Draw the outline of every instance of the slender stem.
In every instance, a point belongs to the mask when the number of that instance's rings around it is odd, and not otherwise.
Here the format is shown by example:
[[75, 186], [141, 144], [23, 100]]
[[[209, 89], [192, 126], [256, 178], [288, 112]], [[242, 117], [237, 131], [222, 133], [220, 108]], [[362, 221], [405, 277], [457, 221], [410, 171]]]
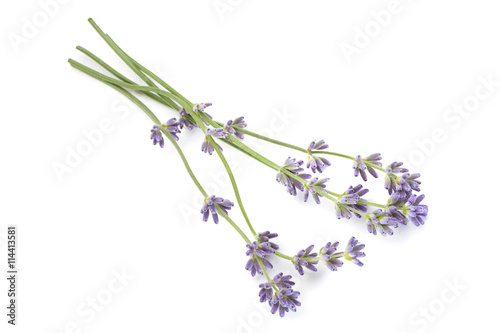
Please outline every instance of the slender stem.
[[245, 234], [231, 218], [226, 214], [216, 205], [216, 208], [218, 212], [223, 218], [227, 220], [227, 221], [240, 235], [245, 241], [248, 245], [249, 244], [252, 242], [250, 240]]
[[[120, 73], [112, 67], [92, 53], [81, 46], [77, 46], [76, 49], [80, 51], [86, 55], [93, 60], [102, 67], [109, 72], [119, 79], [127, 83], [132, 84], [137, 84]], [[173, 103], [169, 100], [162, 97], [149, 92], [143, 92], [144, 94], [160, 103], [161, 103], [177, 111], [177, 105]]]
[[309, 153], [306, 149], [290, 144], [277, 140], [255, 133], [245, 129], [239, 128], [238, 131], [253, 137], [278, 145], [282, 146], [299, 151], [305, 153]]
[[275, 251], [275, 255], [284, 259], [291, 260], [289, 261], [293, 260], [293, 257], [289, 256], [277, 251]]
[[[104, 33], [94, 21], [90, 17], [89, 22], [92, 26], [116, 54], [142, 79], [151, 87], [157, 87], [150, 79], [139, 70], [125, 53], [111, 38], [111, 37]], [[164, 99], [167, 98], [164, 96], [160, 96]]]
[[222, 162], [226, 170], [231, 182], [237, 201], [241, 211], [244, 217], [249, 228], [254, 236], [257, 235], [249, 219], [243, 204], [237, 185], [234, 176], [228, 163], [220, 148], [215, 142], [212, 136], [209, 136], [210, 143], [212, 144], [214, 148]]
[[267, 281], [271, 283], [271, 285], [275, 291], [278, 291], [277, 287], [276, 287], [268, 274], [266, 269], [262, 262], [261, 258], [260, 258], [256, 256], [256, 258], [263, 273], [267, 280]]

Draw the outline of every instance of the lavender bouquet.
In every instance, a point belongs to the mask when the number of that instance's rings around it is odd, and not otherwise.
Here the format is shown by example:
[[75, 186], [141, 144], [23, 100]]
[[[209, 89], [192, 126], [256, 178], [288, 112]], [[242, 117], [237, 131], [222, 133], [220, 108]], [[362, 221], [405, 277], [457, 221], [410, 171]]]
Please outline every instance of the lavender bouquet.
[[[165, 138], [174, 146], [193, 182], [205, 198], [204, 203], [200, 210], [201, 220], [206, 222], [211, 218], [216, 225], [221, 217], [231, 225], [246, 243], [246, 255], [248, 259], [245, 268], [252, 276], [263, 275], [267, 281], [259, 285], [260, 290], [258, 294], [261, 302], [268, 302], [272, 314], [277, 313], [282, 317], [289, 311], [295, 312], [300, 305], [299, 292], [294, 290], [293, 276], [280, 273], [271, 278], [269, 271], [273, 269], [272, 260], [278, 258], [290, 262], [300, 275], [304, 275], [304, 269], [315, 272], [320, 261], [331, 271], [335, 271], [347, 261], [363, 267], [361, 259], [365, 256], [364, 247], [354, 236], [349, 239], [343, 252], [338, 250], [339, 242], [328, 242], [315, 253], [313, 244], [293, 255], [281, 253], [276, 240], [279, 234], [269, 231], [255, 232], [246, 212], [232, 171], [223, 153], [222, 143], [243, 153], [277, 172], [276, 181], [285, 187], [287, 192], [294, 197], [301, 191], [305, 202], [310, 196], [319, 205], [321, 197], [332, 202], [338, 219], [365, 218], [368, 232], [375, 235], [391, 236], [399, 224], [406, 225], [409, 220], [416, 226], [423, 225], [429, 208], [421, 203], [425, 197], [414, 193], [420, 191], [420, 173], [410, 173], [401, 162], [393, 162], [383, 167], [381, 154], [377, 153], [366, 156], [350, 156], [330, 151], [324, 140], [314, 141], [304, 148], [259, 135], [247, 129], [247, 124], [242, 116], [223, 122], [218, 121], [205, 111], [212, 103], [192, 103], [160, 78], [128, 55], [106, 34], [101, 30], [93, 20], [89, 19], [91, 25], [111, 48], [147, 85], [135, 83], [83, 47], [76, 47], [113, 76], [100, 73], [70, 58], [69, 63], [75, 68], [115, 89], [137, 105], [154, 122], [149, 134], [153, 144], [163, 148], [165, 144]], [[216, 152], [229, 176], [238, 206], [251, 233], [250, 238], [229, 215], [229, 211], [235, 206], [231, 200], [207, 193], [194, 174], [178, 142], [180, 133], [200, 129], [205, 136], [201, 146], [201, 151], [210, 155]], [[379, 172], [385, 175], [384, 184], [389, 196], [385, 205], [361, 199], [369, 190], [360, 184], [350, 187], [342, 193], [333, 192], [327, 186], [328, 178], [318, 178], [331, 164], [326, 155], [353, 160], [354, 176], [366, 181], [369, 175], [378, 179]], [[289, 157], [280, 165], [250, 148], [244, 142], [245, 134], [292, 150], [305, 156], [306, 162], [300, 159]], [[129, 91], [135, 91], [164, 105], [175, 112], [176, 116], [163, 123], [145, 104]]]

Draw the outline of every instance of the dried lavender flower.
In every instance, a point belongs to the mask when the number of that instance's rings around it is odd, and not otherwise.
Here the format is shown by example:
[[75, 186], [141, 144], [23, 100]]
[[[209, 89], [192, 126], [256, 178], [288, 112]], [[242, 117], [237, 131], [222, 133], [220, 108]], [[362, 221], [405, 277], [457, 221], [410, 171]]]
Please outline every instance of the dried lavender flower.
[[247, 256], [250, 256], [250, 258], [247, 262], [245, 269], [250, 271], [252, 276], [256, 276], [256, 273], [263, 275], [260, 265], [258, 261], [260, 259], [265, 267], [269, 269], [273, 268], [272, 264], [266, 259], [265, 260], [266, 255], [270, 254], [274, 253], [274, 249], [271, 253], [267, 250], [260, 248], [258, 243], [255, 241], [246, 245], [248, 249], [246, 253]]
[[415, 194], [412, 194], [406, 203], [403, 208], [403, 213], [417, 226], [422, 225], [426, 222], [421, 218], [427, 216], [428, 210], [428, 205], [420, 205], [421, 201], [425, 198], [425, 195], [421, 195], [417, 197]]
[[301, 304], [297, 299], [300, 294], [300, 292], [292, 290], [291, 288], [284, 288], [275, 293], [275, 294], [269, 302], [271, 309], [271, 313], [274, 314], [277, 312], [279, 313], [280, 317], [284, 317], [285, 313], [290, 311], [295, 312], [297, 307], [301, 305]]
[[227, 216], [229, 210], [234, 206], [234, 203], [227, 199], [223, 199], [223, 198], [212, 195], [212, 196], [205, 198], [204, 204], [202, 207], [201, 212], [203, 215], [203, 220], [204, 222], [208, 221], [209, 213], [213, 214], [212, 215], [213, 221], [217, 224], [219, 220], [218, 218], [217, 207], [223, 211]]
[[244, 120], [244, 117], [239, 117], [234, 120], [228, 120], [225, 126], [224, 127], [230, 134], [235, 135], [238, 139], [243, 140], [244, 138], [244, 134], [237, 129], [241, 129], [247, 127], [247, 125]]
[[205, 108], [213, 105], [211, 104], [213, 103], [198, 103], [200, 104], [195, 104], [193, 107], [193, 111], [196, 112], [200, 111], [204, 111]]
[[295, 175], [296, 175], [305, 180], [311, 179], [311, 175], [307, 174], [299, 173], [305, 170], [301, 166], [303, 163], [302, 159], [298, 161], [294, 158], [288, 157], [285, 162], [276, 176], [276, 180], [287, 188], [287, 192], [291, 195], [297, 195], [297, 189], [303, 192], [304, 188], [304, 184], [301, 182], [284, 173], [283, 170], [286, 170]]
[[303, 275], [304, 273], [303, 267], [305, 267], [310, 270], [315, 272], [317, 269], [314, 265], [318, 264], [318, 260], [309, 260], [315, 258], [316, 258], [318, 254], [316, 253], [311, 253], [315, 245], [311, 245], [305, 249], [300, 250], [297, 254], [297, 255], [292, 258], [292, 264], [293, 262], [295, 269], [300, 273], [298, 274]]
[[181, 129], [185, 127], [189, 130], [191, 130], [194, 128], [198, 128], [198, 126], [194, 121], [192, 118], [184, 108], [182, 108], [179, 112], [180, 117], [179, 120], [179, 126]]
[[368, 232], [377, 235], [377, 232], [384, 236], [389, 235], [393, 235], [393, 231], [390, 227], [397, 228], [398, 224], [398, 220], [387, 213], [382, 211], [381, 209], [378, 209], [366, 215], [366, 220]]
[[[204, 152], [209, 154], [211, 156], [215, 149], [209, 139], [209, 135], [205, 136], [204, 140], [202, 144], [201, 150]], [[216, 143], [216, 144], [221, 151], [223, 150], [221, 146], [220, 145]]]
[[321, 260], [331, 271], [335, 271], [344, 264], [340, 259], [344, 254], [341, 252], [336, 252], [339, 242], [333, 242], [335, 243], [328, 242], [325, 246], [320, 249], [319, 256]]
[[359, 266], [363, 266], [363, 263], [357, 258], [360, 258], [365, 257], [365, 253], [360, 251], [365, 248], [365, 244], [360, 244], [358, 240], [355, 239], [355, 237], [351, 237], [345, 250], [344, 254], [344, 258], [349, 261], [350, 261]]
[[161, 131], [158, 125], [154, 124], [151, 130], [151, 132], [152, 132], [150, 137], [153, 141], [153, 145], [156, 145], [158, 142], [159, 144], [159, 145], [162, 149], [164, 146], [164, 139]]
[[360, 198], [364, 195], [370, 191], [367, 189], [363, 189], [363, 186], [360, 184], [355, 187], [351, 186], [339, 197], [337, 202], [335, 205], [336, 210], [336, 214], [338, 219], [343, 218], [350, 219], [352, 213], [359, 218], [362, 216], [359, 213], [350, 209], [351, 208], [363, 212], [367, 212], [367, 205], [359, 202]]
[[315, 177], [304, 186], [304, 202], [307, 202], [309, 195], [310, 194], [311, 194], [317, 204], [320, 204], [320, 200], [319, 198], [323, 196], [317, 191], [320, 190], [324, 190], [326, 187], [325, 183], [329, 180], [329, 178], [317, 179], [319, 178]]
[[382, 158], [380, 153], [370, 155], [366, 158], [362, 158], [361, 155], [357, 155], [353, 164], [354, 174], [356, 178], [359, 174], [365, 182], [368, 179], [365, 169], [375, 178], [378, 178], [378, 174], [372, 166], [375, 165], [381, 167], [382, 163], [379, 162]]
[[316, 156], [312, 153], [312, 150], [323, 150], [329, 147], [324, 140], [321, 140], [317, 142], [315, 141], [311, 142], [307, 150], [308, 152], [307, 158], [307, 163], [306, 167], [311, 169], [312, 172], [315, 173], [318, 171], [318, 173], [322, 173], [325, 168], [331, 164], [327, 159], [322, 157]]

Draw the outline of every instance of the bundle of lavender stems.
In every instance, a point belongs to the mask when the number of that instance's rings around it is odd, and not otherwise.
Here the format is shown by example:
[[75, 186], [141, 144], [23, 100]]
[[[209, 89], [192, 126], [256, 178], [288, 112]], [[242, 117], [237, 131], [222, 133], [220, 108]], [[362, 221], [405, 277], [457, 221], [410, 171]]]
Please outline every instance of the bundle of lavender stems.
[[[332, 271], [336, 271], [347, 261], [363, 267], [364, 246], [354, 236], [348, 240], [344, 251], [338, 250], [339, 242], [328, 242], [315, 253], [313, 244], [293, 255], [281, 253], [276, 240], [278, 234], [270, 231], [256, 232], [245, 210], [234, 175], [225, 157], [220, 142], [275, 170], [277, 182], [285, 187], [289, 195], [296, 196], [301, 192], [305, 202], [310, 196], [319, 205], [321, 197], [332, 202], [338, 219], [364, 218], [368, 232], [374, 235], [392, 236], [399, 224], [405, 225], [410, 221], [416, 226], [423, 225], [429, 209], [422, 202], [425, 196], [414, 194], [420, 191], [420, 174], [409, 172], [401, 162], [393, 162], [383, 167], [381, 154], [377, 153], [366, 156], [351, 156], [329, 151], [325, 140], [314, 141], [304, 148], [263, 136], [249, 130], [243, 116], [223, 122], [218, 121], [205, 111], [212, 103], [192, 103], [160, 78], [128, 55], [106, 34], [101, 30], [93, 20], [89, 19], [91, 25], [118, 56], [145, 84], [138, 84], [123, 75], [83, 47], [76, 48], [101, 66], [108, 74], [101, 73], [69, 58], [71, 66], [115, 89], [139, 107], [154, 122], [149, 134], [153, 144], [163, 148], [167, 139], [175, 148], [192, 180], [205, 199], [200, 211], [200, 219], [205, 222], [211, 218], [216, 225], [221, 217], [231, 225], [245, 242], [248, 259], [245, 269], [253, 276], [262, 275], [266, 278], [259, 286], [258, 298], [269, 304], [271, 313], [278, 313], [282, 317], [289, 311], [295, 312], [300, 305], [299, 292], [293, 289], [295, 284], [290, 276], [280, 272], [271, 277], [269, 272], [274, 268], [271, 261], [280, 259], [290, 262], [300, 275], [304, 275], [304, 268], [315, 273], [320, 262]], [[200, 150], [211, 155], [215, 152], [221, 161], [230, 179], [236, 200], [250, 232], [250, 237], [228, 215], [234, 204], [230, 199], [220, 197], [215, 193], [207, 193], [193, 172], [181, 148], [177, 143], [182, 132], [200, 130], [205, 134]], [[369, 176], [379, 178], [379, 172], [384, 175], [384, 186], [388, 193], [387, 203], [381, 204], [361, 199], [369, 190], [360, 184], [351, 186], [341, 193], [332, 192], [327, 185], [329, 179], [320, 177], [331, 164], [326, 155], [353, 160], [354, 175], [366, 182]], [[244, 143], [246, 135], [292, 150], [304, 156], [307, 160], [289, 157], [280, 165], [252, 149]], [[175, 117], [163, 122], [131, 91], [137, 92], [162, 104], [175, 112]]]

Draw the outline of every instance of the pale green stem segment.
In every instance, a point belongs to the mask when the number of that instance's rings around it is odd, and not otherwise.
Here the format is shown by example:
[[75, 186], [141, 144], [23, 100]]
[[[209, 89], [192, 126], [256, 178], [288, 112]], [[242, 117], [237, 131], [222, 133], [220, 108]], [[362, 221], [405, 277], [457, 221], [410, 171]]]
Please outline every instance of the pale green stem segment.
[[277, 287], [274, 284], [272, 280], [268, 274], [266, 269], [261, 260], [262, 259], [256, 256], [256, 258], [262, 271], [268, 282], [270, 282], [272, 286], [275, 291], [278, 291]]

